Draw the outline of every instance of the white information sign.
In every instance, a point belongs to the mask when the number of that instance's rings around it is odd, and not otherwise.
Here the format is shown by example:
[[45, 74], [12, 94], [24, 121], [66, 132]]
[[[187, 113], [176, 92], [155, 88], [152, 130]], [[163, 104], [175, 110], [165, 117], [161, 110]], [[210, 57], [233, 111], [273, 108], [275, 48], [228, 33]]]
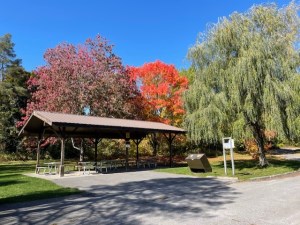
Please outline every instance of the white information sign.
[[226, 137], [222, 139], [223, 149], [224, 166], [224, 170], [226, 175], [227, 175], [227, 171], [226, 154], [226, 150], [230, 150], [231, 161], [232, 167], [232, 175], [235, 175], [235, 173], [234, 159], [233, 150], [234, 146], [235, 148], [234, 144], [234, 140], [230, 137]]

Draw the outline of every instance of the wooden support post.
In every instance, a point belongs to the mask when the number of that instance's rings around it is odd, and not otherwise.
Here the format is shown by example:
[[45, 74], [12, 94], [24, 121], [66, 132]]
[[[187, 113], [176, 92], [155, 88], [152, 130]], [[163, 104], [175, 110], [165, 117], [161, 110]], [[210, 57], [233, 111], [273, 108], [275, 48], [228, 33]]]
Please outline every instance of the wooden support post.
[[139, 144], [141, 143], [142, 139], [143, 138], [139, 139], [134, 140], [133, 138], [133, 140], [136, 145], [136, 168], [138, 168], [139, 153]]
[[64, 175], [64, 165], [65, 149], [65, 139], [63, 136], [61, 139], [61, 159], [60, 163], [59, 172], [60, 177], [63, 177]]
[[172, 143], [172, 137], [170, 132], [169, 135], [168, 139], [169, 145], [169, 167], [172, 167], [173, 162], [172, 161], [173, 154]]
[[95, 169], [97, 167], [97, 163], [98, 153], [97, 147], [99, 142], [99, 139], [97, 138], [95, 138], [95, 143], [94, 141], [95, 147], [95, 158], [94, 156], [95, 164]]
[[126, 151], [126, 166], [125, 164], [126, 168], [126, 172], [128, 170], [129, 166], [128, 162], [129, 160], [128, 161], [129, 153], [130, 143], [129, 139], [126, 139], [125, 145]]
[[137, 139], [136, 146], [136, 168], [138, 168], [139, 154], [139, 143]]
[[38, 168], [40, 165], [39, 166], [40, 162], [40, 150], [41, 140], [41, 136], [39, 136], [37, 144], [37, 156], [36, 167], [36, 171], [34, 172], [38, 173]]
[[224, 145], [223, 147], [223, 155], [224, 167], [225, 175], [227, 175], [227, 168], [226, 155], [226, 150], [224, 149]]
[[158, 144], [157, 137], [156, 133], [153, 133], [151, 136], [153, 144], [153, 149], [154, 147], [153, 152], [153, 156], [157, 156], [157, 150]]

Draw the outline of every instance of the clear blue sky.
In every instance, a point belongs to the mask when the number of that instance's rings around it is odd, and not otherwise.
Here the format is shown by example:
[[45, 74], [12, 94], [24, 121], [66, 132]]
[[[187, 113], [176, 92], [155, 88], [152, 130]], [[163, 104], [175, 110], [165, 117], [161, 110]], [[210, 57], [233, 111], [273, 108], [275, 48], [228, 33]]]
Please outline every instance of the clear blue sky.
[[25, 1], [15, 0], [0, 0], [1, 11], [0, 16], [0, 36], [10, 32], [13, 36], [17, 57], [23, 59], [23, 66], [30, 71], [44, 64], [43, 55], [46, 49], [54, 47], [60, 43], [65, 42], [74, 44], [83, 43], [88, 37], [92, 38], [99, 34], [107, 39], [115, 46], [114, 50], [116, 54], [122, 58], [124, 65], [139, 66], [158, 59], [164, 62], [174, 64], [178, 69], [187, 67], [188, 63], [185, 58], [189, 47], [195, 43], [198, 33], [206, 30], [207, 24], [216, 23], [220, 17], [227, 16], [235, 11], [244, 12], [254, 4], [259, 4], [269, 2], [275, 2], [280, 6], [288, 5], [289, 1], [285, 0], [272, 1], [248, 0], [50, 0], [29, 0]]

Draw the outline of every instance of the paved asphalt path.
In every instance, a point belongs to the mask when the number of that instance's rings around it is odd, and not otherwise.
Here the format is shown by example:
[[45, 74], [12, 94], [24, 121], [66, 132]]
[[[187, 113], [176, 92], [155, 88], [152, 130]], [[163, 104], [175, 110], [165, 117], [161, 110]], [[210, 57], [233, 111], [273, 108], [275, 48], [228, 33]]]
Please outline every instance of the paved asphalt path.
[[87, 192], [79, 195], [53, 199], [14, 204], [0, 205], [0, 224], [58, 224], [115, 224], [134, 225], [143, 224], [147, 225], [154, 224], [182, 225], [186, 224], [195, 225], [201, 224], [206, 225], [213, 224], [278, 225], [300, 225], [300, 176], [298, 172], [292, 176], [261, 181], [239, 182], [234, 183], [227, 180], [208, 178], [196, 178], [188, 176], [146, 171], [135, 172], [91, 175], [70, 178], [52, 179], [55, 183], [68, 187], [77, 187]]

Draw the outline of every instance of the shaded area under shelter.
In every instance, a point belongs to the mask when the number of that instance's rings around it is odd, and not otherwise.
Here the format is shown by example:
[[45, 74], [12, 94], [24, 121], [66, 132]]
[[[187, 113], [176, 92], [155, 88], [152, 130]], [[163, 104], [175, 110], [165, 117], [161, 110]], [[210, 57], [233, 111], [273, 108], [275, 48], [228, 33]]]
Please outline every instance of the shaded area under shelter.
[[29, 136], [38, 137], [37, 158], [37, 167], [39, 166], [40, 150], [40, 145], [43, 138], [56, 137], [60, 139], [61, 143], [61, 158], [59, 172], [60, 176], [64, 176], [64, 167], [65, 145], [66, 138], [90, 138], [94, 139], [95, 149], [95, 163], [97, 163], [97, 145], [102, 138], [115, 139], [124, 139], [126, 142], [126, 170], [128, 166], [128, 159], [129, 141], [133, 140], [137, 147], [137, 152], [136, 156], [138, 161], [138, 146], [142, 139], [147, 135], [153, 133], [162, 133], [168, 141], [169, 147], [169, 165], [172, 166], [172, 160], [173, 154], [172, 147], [172, 143], [176, 135], [185, 133], [185, 130], [180, 128], [157, 122], [153, 122], [136, 120], [121, 119], [100, 117], [48, 112], [38, 111], [34, 111], [26, 123], [22, 128], [18, 136]]

